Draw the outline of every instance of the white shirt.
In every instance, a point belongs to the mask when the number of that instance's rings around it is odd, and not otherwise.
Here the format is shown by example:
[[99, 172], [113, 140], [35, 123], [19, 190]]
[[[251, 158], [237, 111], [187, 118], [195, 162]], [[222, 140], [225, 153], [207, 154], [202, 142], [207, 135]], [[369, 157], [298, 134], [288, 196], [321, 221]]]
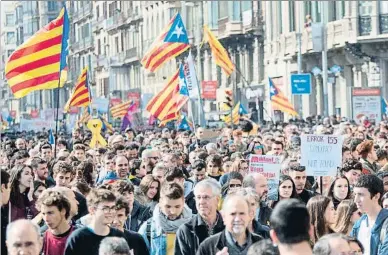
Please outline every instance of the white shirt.
[[366, 220], [363, 220], [360, 225], [357, 238], [362, 244], [365, 250], [364, 253], [364, 255], [369, 255], [370, 253], [371, 231], [373, 227], [374, 223], [373, 224], [369, 224], [369, 221], [367, 217]]

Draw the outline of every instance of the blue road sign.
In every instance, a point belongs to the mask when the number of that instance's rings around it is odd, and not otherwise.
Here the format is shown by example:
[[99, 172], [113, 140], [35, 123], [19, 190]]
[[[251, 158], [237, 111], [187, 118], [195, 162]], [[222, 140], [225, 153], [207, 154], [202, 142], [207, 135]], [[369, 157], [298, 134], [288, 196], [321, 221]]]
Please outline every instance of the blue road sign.
[[293, 95], [302, 94], [310, 94], [311, 92], [311, 74], [291, 74], [291, 85], [292, 89], [291, 90]]

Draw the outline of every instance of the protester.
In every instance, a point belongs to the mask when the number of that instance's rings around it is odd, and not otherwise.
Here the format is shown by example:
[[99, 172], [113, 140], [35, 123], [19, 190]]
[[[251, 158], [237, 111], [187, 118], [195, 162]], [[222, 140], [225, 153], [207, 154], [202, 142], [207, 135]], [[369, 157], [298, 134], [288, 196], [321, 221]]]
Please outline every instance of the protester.
[[338, 175], [332, 182], [329, 187], [327, 194], [327, 195], [332, 201], [334, 205], [334, 207], [336, 210], [339, 204], [339, 203], [346, 199], [348, 199], [351, 197], [351, 193], [350, 184], [347, 178], [343, 175]]
[[347, 240], [345, 235], [337, 233], [333, 233], [327, 235], [323, 237], [314, 245], [313, 254], [316, 255], [323, 255], [342, 254], [348, 254], [352, 251], [351, 250], [350, 246]]
[[375, 255], [380, 254], [388, 254], [388, 235], [382, 236], [381, 230], [384, 226], [387, 227], [388, 210], [381, 207], [381, 199], [384, 192], [384, 186], [382, 180], [374, 175], [362, 175], [354, 186], [354, 201], [356, 204], [358, 209], [363, 215], [354, 225], [350, 236], [356, 237], [362, 244], [365, 250], [365, 254]]
[[106, 237], [100, 243], [98, 255], [127, 255], [131, 254], [131, 252], [127, 242], [124, 238], [116, 237]]
[[305, 188], [307, 179], [306, 178], [306, 170], [304, 166], [301, 166], [296, 164], [296, 165], [291, 166], [289, 170], [289, 175], [292, 179], [294, 181], [299, 198], [300, 198], [306, 205], [310, 198], [311, 198], [315, 195], [313, 191], [308, 190]]
[[176, 234], [175, 246], [175, 250], [174, 254], [191, 255], [195, 255], [200, 244], [207, 238], [224, 230], [225, 226], [224, 226], [221, 214], [217, 211], [217, 207], [221, 193], [221, 187], [214, 179], [208, 179], [200, 182], [195, 186], [194, 191], [196, 207], [198, 214], [192, 218], [189, 222], [182, 225], [178, 230]]
[[90, 223], [87, 227], [83, 227], [74, 231], [69, 237], [66, 244], [65, 255], [76, 255], [83, 254], [98, 255], [99, 246], [102, 240], [106, 237], [116, 236], [117, 237], [124, 237], [124, 234], [118, 230], [110, 227], [114, 219], [116, 211], [116, 197], [112, 192], [104, 189], [97, 189], [91, 191], [87, 199], [88, 206], [91, 217]]
[[270, 207], [273, 209], [279, 201], [286, 199], [293, 198], [298, 198], [296, 187], [292, 179], [292, 178], [287, 175], [281, 175], [279, 178], [279, 184], [278, 193], [279, 197], [277, 201], [273, 201], [270, 203]]
[[260, 236], [252, 233], [247, 229], [250, 222], [249, 205], [246, 199], [240, 195], [231, 194], [227, 196], [223, 204], [221, 213], [225, 224], [225, 230], [208, 238], [199, 246], [197, 254], [199, 255], [206, 254], [214, 255], [220, 252], [225, 254], [226, 253], [230, 255], [237, 255], [239, 254], [246, 255], [250, 246], [254, 243], [264, 239]]
[[9, 255], [18, 255], [22, 254], [35, 255], [40, 255], [42, 246], [42, 240], [39, 234], [39, 227], [35, 224], [28, 220], [24, 219], [20, 219], [11, 223], [7, 226], [6, 235], [6, 242]]
[[7, 251], [5, 243], [6, 229], [10, 219], [9, 218], [9, 202], [11, 189], [10, 180], [10, 176], [6, 171], [2, 169], [1, 172], [1, 254], [6, 255]]
[[270, 221], [272, 229], [270, 231], [270, 235], [273, 242], [279, 249], [280, 255], [312, 255], [312, 250], [309, 242], [310, 240], [310, 236], [309, 232], [310, 226], [310, 216], [308, 211], [304, 204], [296, 199], [287, 199], [279, 202], [272, 212]]

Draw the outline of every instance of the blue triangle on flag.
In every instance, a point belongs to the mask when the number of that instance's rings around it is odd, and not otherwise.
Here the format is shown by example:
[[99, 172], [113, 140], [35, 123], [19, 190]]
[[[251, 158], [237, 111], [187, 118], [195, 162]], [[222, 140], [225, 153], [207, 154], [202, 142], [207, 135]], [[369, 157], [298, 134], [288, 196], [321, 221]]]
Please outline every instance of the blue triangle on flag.
[[186, 116], [184, 116], [180, 123], [180, 124], [178, 128], [178, 129], [185, 130], [189, 130], [187, 131], [191, 130], [191, 128], [186, 118]]
[[189, 41], [186, 29], [184, 25], [181, 17], [179, 13], [177, 13], [177, 14], [170, 28], [170, 29], [165, 37], [164, 42], [175, 43], [180, 43], [189, 44]]
[[240, 102], [239, 109], [239, 114], [242, 115], [248, 114], [248, 113], [241, 103]]

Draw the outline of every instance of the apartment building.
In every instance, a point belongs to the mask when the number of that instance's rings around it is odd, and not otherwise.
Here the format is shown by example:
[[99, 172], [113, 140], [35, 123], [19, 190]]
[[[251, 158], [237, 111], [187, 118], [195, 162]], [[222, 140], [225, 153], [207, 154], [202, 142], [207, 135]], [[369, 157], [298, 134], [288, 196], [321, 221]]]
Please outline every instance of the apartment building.
[[[356, 87], [374, 87], [381, 88], [382, 96], [386, 97], [388, 92], [386, 86], [387, 82], [388, 14], [388, 2], [381, 1], [268, 1], [263, 4], [263, 11], [265, 26], [264, 57], [265, 75], [273, 78], [275, 82], [291, 100], [297, 109], [302, 109], [303, 117], [319, 114], [326, 112], [331, 115], [336, 114], [352, 118], [351, 95], [352, 89]], [[302, 73], [313, 73], [312, 86], [312, 91], [311, 95], [291, 96], [290, 74], [298, 72], [297, 58], [299, 33], [301, 35]], [[320, 29], [319, 23], [323, 24], [324, 37], [327, 50], [327, 94], [323, 82], [322, 55], [320, 50], [316, 50], [315, 46], [320, 44], [315, 41], [314, 29]], [[328, 98], [327, 111], [325, 111], [324, 100], [325, 93]], [[271, 109], [268, 98], [266, 108]]]

